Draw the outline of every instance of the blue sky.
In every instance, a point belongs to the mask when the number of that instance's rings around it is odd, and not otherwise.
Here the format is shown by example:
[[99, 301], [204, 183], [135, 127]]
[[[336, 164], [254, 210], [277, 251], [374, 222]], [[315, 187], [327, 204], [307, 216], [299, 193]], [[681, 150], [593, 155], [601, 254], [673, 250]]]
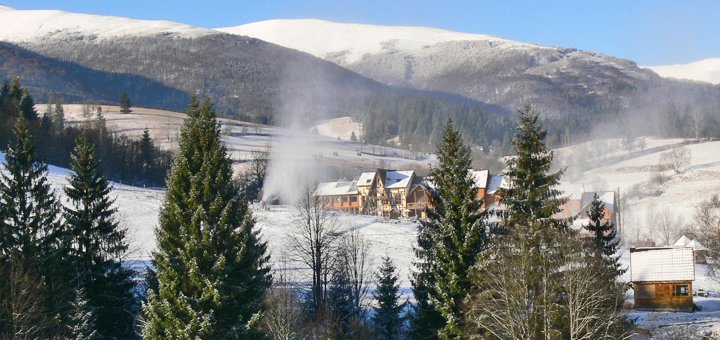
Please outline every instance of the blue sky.
[[414, 25], [435, 27], [467, 32], [491, 34], [515, 40], [558, 46], [579, 48], [630, 59], [644, 65], [683, 63], [711, 57], [720, 57], [720, 1], [708, 0], [679, 0], [675, 1], [657, 0], [564, 0], [526, 1], [506, 0], [502, 1], [472, 0], [465, 1], [375, 0], [354, 1], [344, 0], [252, 0], [179, 0], [20, 0], [14, 1], [0, 0], [4, 4], [19, 9], [57, 9], [86, 13], [122, 16], [143, 19], [165, 19], [205, 27], [233, 26], [261, 20], [283, 18], [316, 18], [336, 21], [391, 25]]

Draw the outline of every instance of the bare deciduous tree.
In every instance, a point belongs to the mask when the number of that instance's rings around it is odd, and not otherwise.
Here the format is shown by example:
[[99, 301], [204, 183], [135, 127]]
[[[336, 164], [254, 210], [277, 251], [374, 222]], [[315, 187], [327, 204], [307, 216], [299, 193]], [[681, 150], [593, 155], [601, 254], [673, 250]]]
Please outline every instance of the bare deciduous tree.
[[664, 245], [671, 245], [679, 236], [679, 232], [683, 224], [683, 220], [681, 216], [676, 216], [670, 209], [666, 208], [659, 210], [653, 208], [649, 208], [647, 214], [647, 218], [648, 228], [651, 233], [658, 235], [660, 242]]
[[301, 337], [301, 326], [302, 318], [301, 301], [296, 287], [294, 287], [288, 279], [288, 269], [284, 261], [280, 268], [277, 268], [274, 277], [274, 283], [272, 288], [267, 292], [265, 300], [265, 311], [263, 315], [263, 324], [269, 334], [273, 339], [286, 340], [295, 339]]
[[[307, 185], [303, 188], [295, 205], [295, 219], [296, 231], [290, 236], [290, 249], [294, 260], [299, 262], [310, 270], [312, 274], [311, 289], [311, 304], [315, 313], [321, 313], [324, 309], [327, 287], [335, 259], [337, 241], [339, 237], [340, 229], [335, 213], [325, 208], [325, 202], [323, 198], [315, 195], [315, 187]], [[315, 315], [321, 318], [323, 315]]]
[[691, 161], [691, 152], [689, 148], [682, 146], [661, 153], [659, 162], [661, 166], [666, 167], [672, 170], [676, 173], [681, 173], [687, 165], [689, 165]]
[[369, 255], [370, 245], [363, 237], [357, 229], [344, 234], [341, 240], [338, 255], [343, 258], [342, 264], [346, 265], [350, 283], [352, 304], [359, 317], [361, 317], [360, 312], [364, 309], [363, 305], [368, 293], [371, 274], [372, 276], [372, 260]]
[[35, 271], [18, 258], [12, 258], [5, 262], [0, 269], [0, 276], [3, 281], [0, 294], [0, 331], [0, 338], [7, 339], [39, 339], [51, 336], [50, 330], [54, 325], [54, 320], [48, 313], [42, 292], [43, 286], [42, 281]]

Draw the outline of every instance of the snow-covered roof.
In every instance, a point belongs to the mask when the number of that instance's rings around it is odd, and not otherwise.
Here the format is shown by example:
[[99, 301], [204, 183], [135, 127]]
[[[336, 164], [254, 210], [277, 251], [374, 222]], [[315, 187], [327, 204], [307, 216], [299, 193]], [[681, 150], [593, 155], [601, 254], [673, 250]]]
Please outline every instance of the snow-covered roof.
[[504, 189], [508, 188], [507, 183], [508, 182], [504, 180], [504, 176], [500, 175], [493, 175], [489, 176], [489, 182], [487, 186], [487, 192], [488, 194], [492, 194], [496, 192], [500, 189]]
[[636, 251], [630, 253], [631, 260], [630, 267], [632, 282], [669, 281], [691, 281], [695, 280], [695, 273], [693, 251], [691, 248], [659, 248]]
[[360, 176], [357, 182], [357, 186], [371, 186], [375, 177], [376, 172], [365, 172], [360, 175]]
[[470, 170], [471, 173], [475, 182], [476, 187], [479, 188], [486, 188], [487, 186], [488, 179], [489, 175], [489, 170]]
[[696, 240], [693, 240], [687, 244], [686, 247], [691, 248], [696, 251], [701, 250], [706, 250], [709, 248], [704, 247], [700, 242]]
[[691, 240], [684, 235], [673, 244], [674, 247], [684, 247], [688, 245], [691, 241]]
[[317, 187], [316, 195], [321, 196], [348, 195], [346, 194], [358, 194], [358, 192], [355, 181], [339, 181], [337, 182], [327, 182], [319, 183]]
[[409, 170], [407, 171], [388, 171], [386, 175], [385, 188], [391, 189], [398, 188], [404, 188], [408, 187], [415, 171]]

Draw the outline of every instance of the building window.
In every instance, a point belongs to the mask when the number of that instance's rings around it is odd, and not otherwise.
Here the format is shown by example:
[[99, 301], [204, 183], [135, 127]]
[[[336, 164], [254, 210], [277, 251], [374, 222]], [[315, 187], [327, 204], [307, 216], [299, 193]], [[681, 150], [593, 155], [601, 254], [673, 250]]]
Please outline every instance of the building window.
[[674, 285], [674, 290], [675, 296], [689, 296], [689, 292], [688, 285], [676, 285], [675, 287]]
[[357, 203], [358, 199], [358, 197], [356, 196], [351, 196], [350, 198], [350, 202], [353, 203]]
[[346, 196], [342, 196], [342, 201], [343, 203], [347, 203], [348, 201], [348, 197]]

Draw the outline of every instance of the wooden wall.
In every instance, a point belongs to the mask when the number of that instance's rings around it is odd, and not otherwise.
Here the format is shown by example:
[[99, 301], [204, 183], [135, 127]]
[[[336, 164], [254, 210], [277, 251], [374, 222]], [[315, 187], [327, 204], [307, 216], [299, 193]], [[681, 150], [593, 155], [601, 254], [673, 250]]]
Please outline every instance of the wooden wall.
[[[688, 281], [686, 282], [658, 283], [640, 283], [634, 282], [633, 285], [635, 305], [635, 309], [640, 309], [644, 310], [653, 309], [667, 309], [693, 311], [692, 282]], [[677, 296], [675, 293], [677, 285], [687, 285], [688, 289], [688, 296]]]

